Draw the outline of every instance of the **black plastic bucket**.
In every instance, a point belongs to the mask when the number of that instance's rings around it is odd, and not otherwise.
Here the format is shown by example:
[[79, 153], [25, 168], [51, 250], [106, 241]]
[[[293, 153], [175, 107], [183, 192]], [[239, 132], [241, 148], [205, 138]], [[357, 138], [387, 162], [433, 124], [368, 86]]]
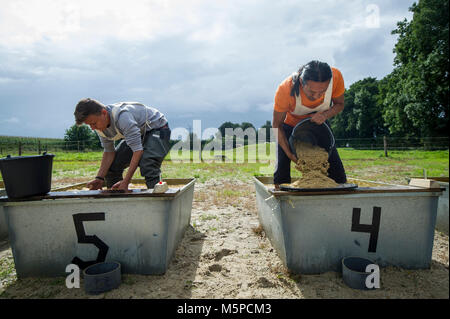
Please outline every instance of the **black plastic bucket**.
[[342, 259], [342, 270], [343, 280], [345, 284], [351, 288], [355, 289], [364, 290], [369, 290], [366, 284], [366, 280], [368, 275], [372, 274], [372, 272], [366, 272], [366, 267], [371, 264], [375, 264], [374, 262], [368, 259], [363, 258], [359, 257], [346, 257]]
[[52, 166], [54, 154], [42, 154], [44, 155], [28, 156], [22, 156], [14, 157], [8, 156], [0, 159], [0, 167], [4, 182], [7, 196], [11, 198], [19, 198], [37, 195], [42, 195], [48, 193], [51, 188]]
[[95, 264], [88, 267], [83, 271], [84, 279], [85, 292], [88, 294], [98, 294], [112, 290], [118, 288], [121, 283], [121, 267], [120, 263], [116, 262], [102, 262]]
[[288, 140], [291, 151], [296, 154], [295, 144], [300, 141], [303, 142], [318, 146], [325, 149], [330, 155], [332, 150], [335, 145], [335, 139], [329, 126], [325, 123], [317, 124], [311, 121], [311, 118], [306, 118], [298, 123], [294, 128], [291, 135]]

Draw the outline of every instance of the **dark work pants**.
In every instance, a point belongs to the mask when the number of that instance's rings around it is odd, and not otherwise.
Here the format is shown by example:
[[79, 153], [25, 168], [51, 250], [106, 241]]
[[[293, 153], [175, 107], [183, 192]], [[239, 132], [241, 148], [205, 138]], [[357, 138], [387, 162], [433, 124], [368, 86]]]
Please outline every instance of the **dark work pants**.
[[[140, 160], [139, 165], [141, 176], [145, 177], [147, 188], [153, 188], [155, 184], [159, 182], [160, 173], [161, 173], [160, 167], [164, 158], [168, 153], [170, 146], [170, 134], [171, 132], [169, 128], [153, 130], [146, 133], [143, 143], [143, 154]], [[130, 147], [127, 145], [125, 140], [122, 140], [117, 146], [115, 150], [115, 158], [105, 178], [105, 181], [107, 188], [111, 188], [114, 184], [123, 179], [123, 170], [129, 166], [133, 153]]]
[[[290, 173], [291, 161], [287, 156], [284, 151], [278, 143], [277, 148], [277, 162], [274, 174], [274, 184], [291, 183], [291, 177]], [[339, 184], [347, 182], [345, 171], [343, 165], [336, 148], [334, 146], [328, 159], [330, 166], [328, 170], [328, 176]], [[284, 123], [282, 127], [284, 132], [288, 141], [294, 128]]]

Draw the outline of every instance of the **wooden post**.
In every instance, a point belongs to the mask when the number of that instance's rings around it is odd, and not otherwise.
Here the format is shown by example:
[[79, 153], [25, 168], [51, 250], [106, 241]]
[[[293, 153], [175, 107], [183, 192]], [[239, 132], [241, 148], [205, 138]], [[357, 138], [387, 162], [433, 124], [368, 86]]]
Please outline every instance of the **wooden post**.
[[18, 155], [21, 156], [22, 152], [22, 144], [19, 140], [19, 144]]
[[40, 155], [41, 151], [41, 144], [39, 139], [38, 141], [38, 155]]
[[387, 144], [387, 140], [386, 136], [383, 137], [384, 145], [384, 149], [385, 157], [388, 157]]

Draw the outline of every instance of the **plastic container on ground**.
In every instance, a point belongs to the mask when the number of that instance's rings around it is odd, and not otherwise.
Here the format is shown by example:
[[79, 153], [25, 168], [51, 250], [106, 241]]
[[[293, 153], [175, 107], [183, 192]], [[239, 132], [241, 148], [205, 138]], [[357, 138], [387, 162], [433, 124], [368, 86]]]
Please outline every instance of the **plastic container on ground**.
[[116, 262], [100, 262], [92, 265], [86, 268], [83, 272], [84, 284], [86, 294], [98, 294], [106, 292], [119, 287], [121, 283], [121, 267], [120, 263]]
[[371, 265], [375, 265], [373, 261], [363, 258], [350, 256], [342, 259], [342, 274], [344, 283], [351, 288], [355, 289], [364, 290], [368, 290], [366, 281], [368, 276], [372, 274], [372, 272], [366, 272], [367, 266]]

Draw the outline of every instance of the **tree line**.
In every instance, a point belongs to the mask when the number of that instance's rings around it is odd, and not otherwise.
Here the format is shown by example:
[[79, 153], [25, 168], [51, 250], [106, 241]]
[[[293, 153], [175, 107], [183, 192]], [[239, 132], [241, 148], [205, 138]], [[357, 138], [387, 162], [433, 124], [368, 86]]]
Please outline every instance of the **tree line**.
[[381, 80], [369, 77], [353, 83], [345, 93], [345, 108], [342, 112], [330, 120], [331, 125], [336, 138], [369, 138], [383, 135], [405, 137], [429, 137], [448, 136], [449, 122], [449, 5], [448, 0], [421, 0], [413, 4], [409, 9], [413, 14], [413, 18], [410, 22], [405, 19], [397, 23], [397, 28], [391, 33], [398, 35], [398, 40], [393, 50], [395, 54], [393, 71]]

